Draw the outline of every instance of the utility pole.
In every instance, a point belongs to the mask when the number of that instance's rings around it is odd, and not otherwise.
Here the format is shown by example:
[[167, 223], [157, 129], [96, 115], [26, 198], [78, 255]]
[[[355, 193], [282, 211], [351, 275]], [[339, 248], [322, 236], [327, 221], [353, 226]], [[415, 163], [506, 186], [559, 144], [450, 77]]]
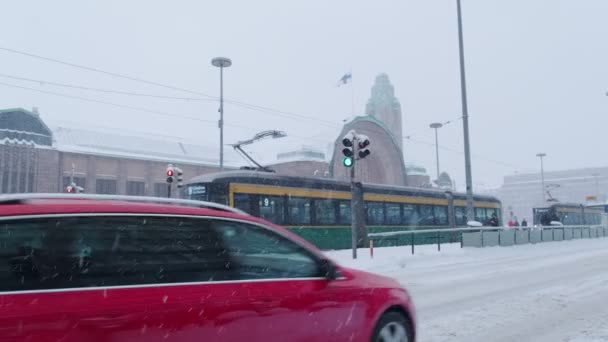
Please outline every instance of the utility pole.
[[459, 46], [460, 68], [462, 114], [464, 139], [465, 166], [466, 182], [466, 211], [467, 221], [474, 221], [473, 198], [473, 191], [472, 178], [471, 161], [469, 135], [468, 112], [466, 85], [465, 60], [464, 54], [463, 33], [462, 24], [461, 1], [457, 0], [457, 10], [458, 28]]

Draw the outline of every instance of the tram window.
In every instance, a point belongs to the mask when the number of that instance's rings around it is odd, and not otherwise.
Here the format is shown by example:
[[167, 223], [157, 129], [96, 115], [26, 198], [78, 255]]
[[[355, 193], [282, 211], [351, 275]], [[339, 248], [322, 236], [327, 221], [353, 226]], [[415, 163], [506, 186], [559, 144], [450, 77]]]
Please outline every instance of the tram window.
[[211, 184], [209, 187], [209, 201], [220, 204], [228, 205], [227, 186], [224, 184]]
[[234, 207], [238, 209], [242, 210], [249, 214], [253, 215], [257, 214], [253, 211], [253, 196], [248, 194], [234, 194]]
[[487, 219], [486, 215], [485, 208], [474, 208], [475, 216], [475, 220], [481, 223], [485, 223]]
[[302, 198], [290, 197], [288, 200], [289, 224], [294, 225], [311, 225], [311, 212], [310, 208], [311, 204], [311, 200], [306, 198]]
[[407, 204], [403, 204], [403, 211], [402, 224], [410, 226], [414, 226], [418, 224], [419, 218], [418, 210], [416, 205]]
[[375, 202], [367, 202], [367, 223], [371, 225], [383, 225], [384, 221], [384, 207], [383, 203]]
[[456, 224], [458, 226], [465, 226], [466, 224], [466, 218], [465, 207], [456, 207], [454, 208], [455, 212]]
[[276, 224], [284, 224], [283, 198], [278, 196], [271, 196], [259, 195], [259, 203], [260, 217], [269, 221]]
[[389, 225], [399, 225], [401, 222], [401, 208], [400, 204], [394, 203], [387, 203], [386, 206], [386, 224]]
[[335, 202], [330, 199], [314, 199], [315, 215], [316, 220], [315, 225], [336, 225], [336, 219]]
[[434, 215], [436, 224], [441, 225], [448, 225], [448, 221], [447, 206], [434, 206]]
[[494, 208], [486, 208], [486, 222], [484, 222], [484, 223], [488, 222], [488, 224], [490, 220], [495, 214], [498, 218], [497, 214], [497, 210]]
[[350, 201], [340, 201], [339, 204], [339, 223], [342, 224], [350, 225], [352, 217], [351, 216], [351, 205]]
[[433, 207], [428, 205], [421, 205], [419, 209], [420, 211], [420, 218], [419, 225], [426, 226], [431, 226], [436, 224], [435, 221], [433, 211]]

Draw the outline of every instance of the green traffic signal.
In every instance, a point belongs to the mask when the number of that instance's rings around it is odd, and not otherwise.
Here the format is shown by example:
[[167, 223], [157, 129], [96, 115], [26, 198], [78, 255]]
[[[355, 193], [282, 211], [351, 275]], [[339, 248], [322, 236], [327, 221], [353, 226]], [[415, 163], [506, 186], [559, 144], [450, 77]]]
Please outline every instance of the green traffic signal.
[[351, 167], [353, 164], [353, 159], [350, 157], [345, 157], [342, 162], [345, 167]]

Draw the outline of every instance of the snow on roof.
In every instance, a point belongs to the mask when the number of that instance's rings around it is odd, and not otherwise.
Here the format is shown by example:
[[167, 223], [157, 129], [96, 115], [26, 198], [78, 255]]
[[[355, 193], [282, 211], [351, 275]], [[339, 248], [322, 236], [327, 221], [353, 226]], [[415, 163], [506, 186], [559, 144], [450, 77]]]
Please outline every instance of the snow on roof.
[[[165, 161], [170, 162], [180, 162], [194, 164], [219, 165], [219, 154], [217, 145], [198, 145], [174, 140], [141, 136], [116, 134], [77, 128], [58, 127], [53, 130], [54, 138], [54, 145], [59, 151], [104, 155], [118, 157]], [[232, 149], [226, 148], [224, 152], [224, 162], [226, 166], [237, 166], [242, 164], [238, 155]]]

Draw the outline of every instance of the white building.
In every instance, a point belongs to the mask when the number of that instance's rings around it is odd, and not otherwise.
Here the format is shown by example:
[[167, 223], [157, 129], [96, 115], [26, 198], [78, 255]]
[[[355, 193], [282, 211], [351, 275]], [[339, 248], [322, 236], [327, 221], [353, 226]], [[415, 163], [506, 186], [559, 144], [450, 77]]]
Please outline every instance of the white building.
[[[553, 203], [547, 200], [553, 200], [565, 203], [578, 203], [605, 202], [608, 194], [608, 167], [556, 171], [546, 171], [544, 175], [546, 188], [542, 188], [540, 173], [528, 174], [521, 174], [505, 176], [502, 187], [497, 191], [497, 195], [502, 202], [504, 218], [509, 219], [513, 215], [519, 219], [526, 218], [529, 222], [532, 217], [532, 208], [537, 207], [545, 207]], [[543, 202], [543, 192], [545, 197]]]

